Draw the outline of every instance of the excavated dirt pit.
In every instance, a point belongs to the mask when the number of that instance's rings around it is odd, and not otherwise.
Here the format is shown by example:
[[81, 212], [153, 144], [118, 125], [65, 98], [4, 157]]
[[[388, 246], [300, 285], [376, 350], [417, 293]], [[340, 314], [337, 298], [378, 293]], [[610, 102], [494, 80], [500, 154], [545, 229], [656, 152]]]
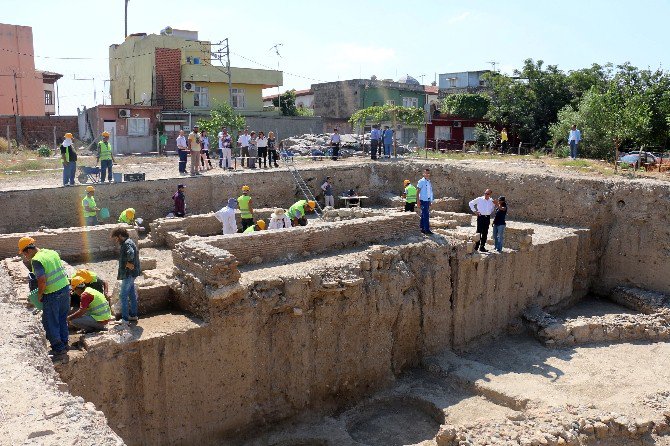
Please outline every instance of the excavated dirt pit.
[[[70, 337], [80, 348], [70, 352], [68, 361], [50, 368], [40, 338], [39, 318], [22, 307], [27, 294], [24, 266], [14, 257], [16, 233], [0, 238], [0, 248], [7, 253], [0, 266], [6, 284], [0, 287], [0, 313], [18, 315], [2, 336], [5, 377], [0, 378], [1, 394], [11, 396], [2, 418], [12, 420], [10, 429], [0, 422], [0, 438], [10, 438], [13, 444], [243, 445], [248, 446], [377, 445], [669, 445], [670, 440], [670, 298], [663, 294], [666, 278], [652, 273], [667, 260], [660, 254], [641, 256], [646, 241], [621, 237], [621, 205], [603, 212], [609, 196], [627, 195], [616, 185], [588, 184], [584, 193], [557, 180], [518, 191], [527, 178], [469, 171], [464, 180], [439, 166], [435, 174], [450, 174], [449, 191], [432, 212], [433, 237], [418, 233], [418, 216], [386, 207], [399, 204], [388, 185], [406, 178], [405, 166], [378, 166], [355, 178], [368, 187], [375, 209], [329, 211], [323, 220], [312, 219], [307, 227], [223, 237], [213, 214], [192, 215], [182, 220], [155, 219], [149, 236], [140, 242], [145, 269], [137, 282], [141, 321], [125, 329]], [[474, 253], [473, 216], [462, 213], [471, 183], [488, 184], [493, 178], [517, 192], [516, 218], [508, 222], [503, 253]], [[107, 243], [109, 227], [83, 238], [80, 227], [73, 236], [61, 229], [37, 234], [69, 255], [68, 272], [86, 266], [114, 284], [117, 264]], [[43, 401], [25, 396], [41, 393], [18, 383], [22, 375], [46, 382]], [[528, 198], [536, 191], [556, 187], [561, 200]], [[103, 247], [83, 262], [81, 241]], [[634, 211], [639, 193], [626, 209], [639, 223], [647, 206]], [[664, 238], [664, 222], [654, 221], [657, 237]], [[273, 208], [258, 208], [257, 216], [267, 219]], [[584, 207], [576, 211], [565, 207], [566, 201]], [[59, 429], [70, 420], [73, 432]], [[589, 292], [598, 292], [600, 300], [587, 297]], [[643, 290], [648, 282], [656, 292]], [[80, 424], [88, 416], [94, 423]]]

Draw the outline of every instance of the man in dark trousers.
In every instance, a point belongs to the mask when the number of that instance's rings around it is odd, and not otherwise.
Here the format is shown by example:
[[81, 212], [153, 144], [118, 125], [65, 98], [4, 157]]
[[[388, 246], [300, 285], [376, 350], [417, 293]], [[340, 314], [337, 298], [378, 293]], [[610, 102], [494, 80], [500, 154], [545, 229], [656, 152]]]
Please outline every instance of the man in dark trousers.
[[486, 189], [483, 196], [477, 197], [469, 202], [469, 206], [472, 211], [477, 217], [477, 226], [476, 233], [480, 234], [480, 240], [475, 243], [475, 250], [482, 252], [488, 252], [485, 248], [487, 236], [488, 236], [488, 229], [491, 223], [491, 215], [494, 211], [495, 207], [495, 203], [491, 198], [492, 191], [490, 189]]

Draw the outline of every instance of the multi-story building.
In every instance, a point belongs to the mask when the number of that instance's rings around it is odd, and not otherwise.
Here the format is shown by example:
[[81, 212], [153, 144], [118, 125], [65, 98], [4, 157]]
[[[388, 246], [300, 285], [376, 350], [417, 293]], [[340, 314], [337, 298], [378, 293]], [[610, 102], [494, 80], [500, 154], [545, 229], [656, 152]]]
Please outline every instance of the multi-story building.
[[[410, 76], [406, 76], [397, 81], [372, 79], [357, 79], [317, 84], [312, 84], [311, 89], [314, 94], [314, 107], [315, 115], [323, 117], [328, 127], [339, 127], [341, 132], [352, 132], [352, 127], [348, 122], [349, 118], [357, 111], [372, 106], [378, 106], [386, 104], [419, 108], [424, 109], [427, 99], [426, 89], [415, 79]], [[399, 126], [396, 128], [398, 139], [401, 143], [408, 143], [412, 141], [417, 141], [419, 129]]]
[[473, 71], [446, 73], [439, 74], [438, 83], [441, 98], [442, 97], [447, 94], [468, 93], [475, 93], [485, 90], [487, 87], [485, 80], [483, 79], [483, 75], [490, 72], [490, 70], [481, 70], [479, 71]]
[[40, 116], [56, 114], [56, 100], [54, 88], [55, 83], [62, 75], [54, 73], [35, 70], [32, 28], [27, 26], [0, 24], [0, 75], [0, 115]]
[[158, 34], [135, 34], [128, 36], [122, 44], [111, 45], [109, 51], [110, 85], [112, 105], [125, 106], [139, 104], [161, 107], [162, 113], [181, 112], [190, 116], [206, 116], [217, 103], [229, 103], [243, 115], [263, 114], [262, 89], [282, 85], [282, 75], [281, 71], [230, 67], [230, 79], [224, 66], [212, 58], [212, 42], [199, 40], [197, 31], [178, 30], [167, 27]]

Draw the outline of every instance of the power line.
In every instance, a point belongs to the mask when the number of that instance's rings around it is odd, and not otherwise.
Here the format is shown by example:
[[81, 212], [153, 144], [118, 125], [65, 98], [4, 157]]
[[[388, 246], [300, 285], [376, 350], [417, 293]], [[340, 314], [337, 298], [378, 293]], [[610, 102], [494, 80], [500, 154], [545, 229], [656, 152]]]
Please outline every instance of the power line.
[[[243, 59], [253, 63], [260, 66], [271, 70], [275, 70], [275, 68], [269, 66], [248, 58], [237, 53], [231, 51], [231, 54], [233, 54]], [[283, 73], [291, 76], [320, 82], [326, 82], [326, 81], [319, 79], [314, 78], [293, 73], [285, 71], [283, 71]]]

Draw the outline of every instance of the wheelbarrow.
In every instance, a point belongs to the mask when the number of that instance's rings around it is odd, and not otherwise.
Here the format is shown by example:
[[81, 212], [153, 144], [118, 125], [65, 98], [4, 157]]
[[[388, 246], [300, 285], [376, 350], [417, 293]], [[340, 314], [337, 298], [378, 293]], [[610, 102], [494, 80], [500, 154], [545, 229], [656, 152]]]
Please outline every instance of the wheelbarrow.
[[101, 168], [97, 166], [94, 167], [82, 166], [79, 169], [80, 173], [77, 178], [79, 182], [83, 184], [88, 182], [95, 183], [100, 183], [100, 178]]

